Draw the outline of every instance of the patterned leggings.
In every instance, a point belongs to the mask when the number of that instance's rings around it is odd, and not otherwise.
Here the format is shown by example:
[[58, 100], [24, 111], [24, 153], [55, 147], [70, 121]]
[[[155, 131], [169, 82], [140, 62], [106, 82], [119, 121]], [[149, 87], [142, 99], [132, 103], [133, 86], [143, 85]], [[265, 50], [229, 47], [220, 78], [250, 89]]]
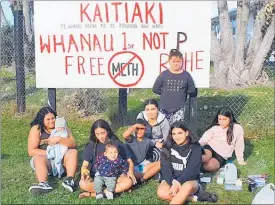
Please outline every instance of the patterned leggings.
[[166, 113], [162, 111], [164, 110], [160, 110], [165, 116], [169, 122], [170, 125], [174, 123], [175, 122], [180, 121], [184, 121], [185, 109], [185, 107], [183, 107], [181, 108], [176, 111], [172, 113]]

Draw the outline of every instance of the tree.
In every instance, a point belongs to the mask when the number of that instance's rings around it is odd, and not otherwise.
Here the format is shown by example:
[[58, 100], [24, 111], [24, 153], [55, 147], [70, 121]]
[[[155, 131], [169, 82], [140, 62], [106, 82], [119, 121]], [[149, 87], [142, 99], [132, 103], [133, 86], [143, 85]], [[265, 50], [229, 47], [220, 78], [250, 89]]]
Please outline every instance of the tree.
[[24, 1], [16, 0], [10, 0], [10, 6], [13, 13], [14, 11], [14, 7], [18, 5], [21, 5], [23, 10], [24, 20], [24, 59], [26, 68], [30, 71], [34, 71], [35, 67], [35, 48], [33, 20], [33, 1], [31, 0]]
[[[236, 31], [236, 40], [234, 41], [233, 33], [228, 11], [227, 1], [217, 1], [220, 27], [221, 37], [220, 42], [212, 31], [211, 40], [211, 59], [214, 64], [214, 78], [219, 85], [229, 84], [232, 85], [240, 85], [238, 86], [253, 84], [267, 81], [268, 77], [263, 69], [263, 65], [270, 50], [274, 38], [275, 30], [275, 0], [261, 1], [255, 1], [252, 3], [248, 0], [237, 1], [237, 15], [236, 22], [237, 26]], [[250, 9], [257, 9], [257, 14], [255, 18], [252, 37], [248, 43], [247, 43], [246, 35]]]

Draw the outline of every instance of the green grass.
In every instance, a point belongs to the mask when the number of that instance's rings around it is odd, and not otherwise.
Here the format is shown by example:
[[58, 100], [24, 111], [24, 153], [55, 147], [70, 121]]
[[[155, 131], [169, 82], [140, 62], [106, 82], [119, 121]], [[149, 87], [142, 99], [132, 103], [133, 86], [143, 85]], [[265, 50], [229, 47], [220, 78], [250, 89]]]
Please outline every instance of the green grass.
[[[238, 166], [239, 177], [244, 178], [251, 174], [257, 174], [266, 173], [270, 174], [269, 182], [274, 182], [274, 131], [272, 126], [274, 113], [272, 107], [274, 107], [274, 94], [272, 88], [262, 87], [256, 87], [247, 89], [241, 89], [230, 91], [207, 89], [199, 89], [198, 110], [199, 132], [201, 133], [213, 118], [218, 108], [225, 105], [229, 105], [235, 108], [239, 120], [245, 128], [246, 144], [245, 158], [249, 161], [247, 166]], [[4, 106], [2, 113], [2, 147], [1, 158], [2, 163], [1, 170], [2, 188], [1, 192], [2, 198], [2, 204], [92, 204], [98, 203], [95, 199], [78, 199], [79, 190], [72, 194], [66, 192], [61, 185], [62, 180], [50, 179], [50, 183], [54, 186], [54, 191], [44, 196], [34, 197], [28, 192], [28, 188], [36, 181], [34, 174], [29, 165], [29, 159], [27, 155], [27, 140], [29, 128], [29, 123], [39, 108], [46, 104], [47, 90], [40, 89], [26, 97], [27, 105], [27, 110], [26, 114], [20, 115], [16, 114], [16, 104], [10, 102]], [[58, 111], [67, 118], [69, 127], [71, 128], [77, 141], [79, 153], [79, 167], [82, 161], [82, 154], [84, 146], [87, 141], [90, 128], [92, 122], [101, 116], [110, 121], [118, 136], [121, 136], [127, 125], [133, 122], [138, 112], [143, 109], [142, 102], [149, 98], [154, 97], [159, 98], [148, 89], [135, 89], [131, 91], [128, 97], [128, 110], [125, 124], [120, 126], [115, 116], [117, 105], [117, 93], [113, 89], [105, 91], [106, 107], [105, 112], [88, 118], [80, 118], [77, 114], [68, 112], [62, 100], [58, 101]], [[156, 188], [158, 184], [151, 179], [147, 184], [137, 188], [130, 193], [124, 193], [115, 199], [112, 203], [121, 204], [140, 204], [144, 203], [157, 204], [166, 204], [166, 202], [160, 201], [156, 196]], [[243, 191], [239, 192], [229, 191], [225, 191], [222, 185], [218, 185], [214, 176], [211, 183], [207, 186], [207, 190], [218, 194], [219, 198], [219, 204], [250, 204], [255, 194], [247, 191], [247, 184], [243, 183]], [[65, 96], [65, 91], [59, 89], [58, 96]], [[106, 204], [110, 202], [105, 200], [99, 203]], [[77, 176], [79, 179], [79, 172], [77, 172]], [[207, 109], [203, 108], [207, 105]]]
[[[28, 188], [36, 181], [34, 174], [29, 165], [29, 159], [26, 152], [27, 144], [27, 138], [29, 129], [28, 124], [31, 119], [29, 116], [18, 116], [12, 119], [8, 114], [3, 114], [2, 123], [2, 150], [1, 154], [2, 160], [2, 165], [1, 169], [2, 175], [2, 188], [1, 192], [2, 198], [2, 204], [45, 204], [49, 203], [54, 204], [67, 204], [88, 203], [93, 204], [98, 203], [93, 199], [78, 199], [79, 190], [72, 194], [66, 192], [61, 185], [62, 180], [53, 179], [49, 180], [54, 187], [54, 191], [44, 196], [35, 197], [30, 195]], [[248, 166], [238, 166], [239, 177], [244, 178], [251, 174], [267, 173], [271, 175], [269, 181], [274, 182], [274, 136], [262, 136], [261, 139], [251, 140], [246, 140], [246, 157], [248, 162]], [[112, 203], [135, 204], [150, 203], [154, 204], [165, 203], [157, 199], [156, 194], [157, 183], [152, 180], [145, 185], [134, 190], [130, 193], [125, 193], [115, 199]], [[220, 199], [219, 203], [225, 204], [246, 203], [251, 203], [254, 194], [247, 191], [247, 184], [243, 184], [243, 191], [239, 192], [225, 191], [223, 186], [215, 183], [215, 177], [212, 177], [212, 183], [207, 186], [207, 190], [218, 193]], [[89, 121], [80, 123], [75, 121], [69, 121], [69, 125], [73, 131], [76, 138], [80, 154], [79, 159], [81, 164], [81, 153], [86, 142], [90, 125]], [[105, 199], [102, 203], [108, 203]]]

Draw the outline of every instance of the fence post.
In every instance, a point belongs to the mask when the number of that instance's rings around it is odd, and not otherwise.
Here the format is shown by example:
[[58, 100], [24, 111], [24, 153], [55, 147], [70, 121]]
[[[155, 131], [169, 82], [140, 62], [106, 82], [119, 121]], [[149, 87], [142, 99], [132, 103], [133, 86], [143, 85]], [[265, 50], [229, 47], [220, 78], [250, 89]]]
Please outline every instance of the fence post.
[[24, 59], [24, 42], [23, 37], [24, 39], [24, 34], [23, 30], [24, 28], [24, 24], [23, 22], [24, 20], [22, 2], [20, 1], [14, 1], [14, 41], [15, 57], [16, 77], [17, 98], [17, 112], [20, 113], [25, 112], [26, 108], [25, 91], [25, 78]]
[[48, 105], [56, 111], [56, 88], [48, 88]]
[[194, 137], [195, 137], [197, 141], [199, 137], [198, 136], [197, 119], [197, 99], [198, 89], [196, 88], [194, 93], [191, 93], [189, 96], [189, 120], [188, 127], [191, 131], [192, 132]]
[[125, 118], [127, 111], [127, 88], [119, 88], [119, 92], [118, 107], [118, 120], [124, 124]]

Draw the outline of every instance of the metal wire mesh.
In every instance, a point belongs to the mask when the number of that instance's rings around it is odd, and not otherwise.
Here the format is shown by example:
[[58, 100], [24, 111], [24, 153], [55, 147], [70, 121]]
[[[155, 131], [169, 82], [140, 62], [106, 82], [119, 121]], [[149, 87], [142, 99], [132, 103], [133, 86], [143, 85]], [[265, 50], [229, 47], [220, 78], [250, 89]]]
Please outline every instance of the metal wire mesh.
[[[21, 19], [17, 19], [17, 21], [24, 21], [21, 28], [16, 28], [16, 24], [9, 24], [1, 22], [1, 74], [0, 78], [1, 82], [1, 104], [8, 107], [13, 103], [18, 103], [18, 91], [23, 92], [26, 99], [26, 112], [28, 112], [28, 108], [33, 107], [38, 108], [47, 104], [47, 89], [40, 89], [36, 88], [35, 80], [35, 61], [34, 38], [29, 36], [28, 32], [26, 32], [26, 20], [23, 15]], [[198, 102], [198, 116], [199, 136], [203, 132], [212, 120], [218, 109], [223, 106], [229, 106], [234, 112], [238, 120], [240, 120], [249, 131], [253, 128], [266, 129], [274, 126], [274, 120], [273, 116], [274, 112], [274, 93], [268, 88], [272, 87], [272, 83], [263, 86], [260, 91], [253, 91], [254, 85], [248, 86], [245, 91], [241, 88], [233, 88], [224, 92], [219, 88], [214, 88], [211, 81], [211, 89], [199, 89]], [[94, 118], [107, 117], [110, 119], [117, 120], [114, 116], [118, 115], [120, 102], [127, 102], [127, 99], [119, 101], [119, 89], [57, 89], [57, 111], [63, 114], [73, 113], [81, 117], [88, 117], [93, 116]], [[142, 109], [141, 102], [148, 98], [158, 97], [153, 94], [150, 89], [138, 89], [132, 88], [127, 90], [128, 96], [128, 112], [131, 112], [131, 120]], [[273, 82], [275, 77], [275, 46], [274, 39], [269, 39], [273, 42], [269, 52], [265, 59], [263, 69], [268, 76], [270, 82]], [[14, 42], [16, 37], [15, 33], [16, 29], [22, 29], [22, 34], [23, 52], [24, 57], [20, 59], [16, 46]], [[18, 76], [16, 64], [23, 64], [24, 83], [16, 84], [16, 79], [23, 79]], [[126, 124], [130, 122], [124, 119], [123, 123]], [[19, 60], [24, 62], [15, 62]], [[25, 86], [21, 88], [17, 86]], [[258, 96], [254, 96], [258, 92]], [[215, 30], [214, 24], [212, 26]], [[186, 113], [188, 114], [188, 108]]]

